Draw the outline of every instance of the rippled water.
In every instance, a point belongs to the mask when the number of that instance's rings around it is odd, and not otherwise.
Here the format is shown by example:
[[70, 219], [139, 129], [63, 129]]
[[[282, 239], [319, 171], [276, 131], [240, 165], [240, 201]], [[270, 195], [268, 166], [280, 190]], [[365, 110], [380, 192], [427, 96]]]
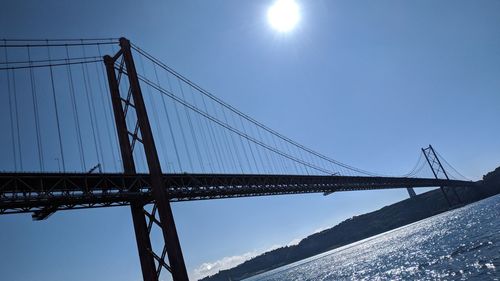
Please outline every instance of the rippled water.
[[277, 269], [246, 279], [248, 281], [267, 280], [271, 281], [298, 280], [343, 280], [347, 279], [366, 280], [500, 280], [500, 195], [497, 196], [408, 225], [310, 258]]

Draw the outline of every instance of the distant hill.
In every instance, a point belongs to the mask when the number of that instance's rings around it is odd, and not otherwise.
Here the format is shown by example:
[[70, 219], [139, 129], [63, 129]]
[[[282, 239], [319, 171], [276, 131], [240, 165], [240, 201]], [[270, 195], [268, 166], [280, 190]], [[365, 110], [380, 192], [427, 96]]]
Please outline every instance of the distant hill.
[[[443, 212], [449, 209], [440, 189], [436, 189], [382, 208], [376, 211], [351, 218], [344, 221], [333, 227], [311, 235], [301, 240], [299, 244], [280, 248], [270, 251], [249, 260], [231, 269], [223, 270], [212, 276], [206, 277], [200, 281], [216, 281], [239, 280], [288, 264], [319, 254], [326, 251], [370, 237]], [[457, 188], [456, 190], [463, 204], [468, 204], [496, 194], [500, 193], [500, 167], [485, 175], [474, 187]], [[448, 188], [447, 193], [450, 199], [458, 203], [452, 191]]]

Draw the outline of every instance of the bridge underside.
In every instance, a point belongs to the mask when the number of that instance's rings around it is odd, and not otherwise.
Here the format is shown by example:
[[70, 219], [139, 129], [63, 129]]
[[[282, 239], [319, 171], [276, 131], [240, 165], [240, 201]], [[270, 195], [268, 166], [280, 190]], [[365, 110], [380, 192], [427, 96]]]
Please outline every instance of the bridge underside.
[[[97, 174], [75, 173], [0, 173], [0, 214], [35, 212], [48, 214], [60, 210], [128, 205], [133, 201], [140, 201], [144, 203], [152, 202], [149, 174], [128, 175], [111, 173]], [[163, 178], [170, 201], [182, 201], [227, 198], [274, 195], [314, 193], [330, 193], [340, 191], [369, 190], [414, 187], [429, 187], [444, 186], [453, 187], [474, 185], [473, 182], [424, 178], [370, 177], [295, 175], [254, 175], [232, 174], [165, 174]]]

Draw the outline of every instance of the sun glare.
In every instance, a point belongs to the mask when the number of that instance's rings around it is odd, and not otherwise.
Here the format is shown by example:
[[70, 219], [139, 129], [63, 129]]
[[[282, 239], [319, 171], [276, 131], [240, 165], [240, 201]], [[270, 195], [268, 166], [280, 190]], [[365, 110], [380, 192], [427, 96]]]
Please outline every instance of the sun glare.
[[298, 4], [293, 0], [276, 0], [274, 4], [268, 9], [267, 17], [270, 24], [274, 29], [280, 32], [288, 32], [294, 29], [300, 19], [300, 13]]

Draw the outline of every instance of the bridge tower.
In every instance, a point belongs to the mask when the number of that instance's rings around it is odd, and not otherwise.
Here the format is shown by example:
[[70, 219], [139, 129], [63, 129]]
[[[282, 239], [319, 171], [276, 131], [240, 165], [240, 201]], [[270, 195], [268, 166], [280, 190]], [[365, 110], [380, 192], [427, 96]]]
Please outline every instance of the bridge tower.
[[[430, 145], [426, 148], [422, 148], [422, 151], [432, 171], [435, 178], [438, 179], [443, 176], [446, 180], [449, 180], [449, 176], [442, 165], [432, 145]], [[448, 196], [447, 191], [449, 189], [443, 186], [440, 186], [440, 190], [441, 190], [447, 202], [448, 206], [452, 206], [453, 205]], [[463, 203], [462, 202], [458, 194], [454, 188], [452, 188], [453, 193], [459, 204]]]
[[[133, 155], [133, 151], [137, 144], [142, 144], [150, 176], [150, 184], [152, 195], [151, 201], [131, 201], [131, 210], [142, 272], [144, 281], [158, 281], [162, 269], [168, 270], [175, 281], [187, 281], [188, 277], [178, 236], [169, 200], [163, 179], [162, 172], [153, 136], [132, 54], [132, 47], [128, 39], [120, 38], [120, 50], [112, 57], [108, 55], [104, 56], [109, 85], [124, 171], [125, 174], [132, 175], [137, 174]], [[153, 224], [161, 229], [164, 244], [161, 253], [155, 253], [150, 239]], [[119, 84], [126, 77], [128, 77], [128, 93], [121, 94]], [[126, 120], [135, 120], [135, 127], [128, 128]], [[148, 211], [145, 206], [150, 203], [154, 204], [152, 210]], [[135, 189], [141, 189], [138, 185]], [[165, 261], [167, 256], [169, 263]], [[135, 115], [130, 114], [134, 111]]]

